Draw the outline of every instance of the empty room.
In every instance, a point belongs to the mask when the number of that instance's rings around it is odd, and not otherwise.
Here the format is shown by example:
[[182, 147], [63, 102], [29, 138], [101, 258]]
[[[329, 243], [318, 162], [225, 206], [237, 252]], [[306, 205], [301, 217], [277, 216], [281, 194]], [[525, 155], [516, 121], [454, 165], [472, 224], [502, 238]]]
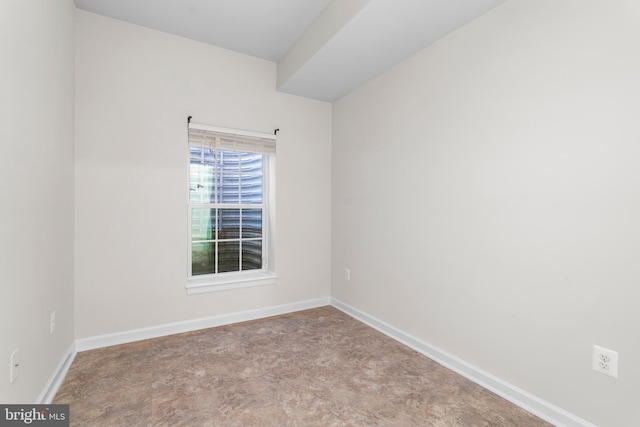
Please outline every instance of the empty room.
[[0, 425], [31, 410], [70, 406], [66, 422], [74, 426], [506, 426], [629, 427], [640, 425], [640, 236], [640, 1], [629, 0], [0, 0], [0, 156], [2, 180], [0, 354]]

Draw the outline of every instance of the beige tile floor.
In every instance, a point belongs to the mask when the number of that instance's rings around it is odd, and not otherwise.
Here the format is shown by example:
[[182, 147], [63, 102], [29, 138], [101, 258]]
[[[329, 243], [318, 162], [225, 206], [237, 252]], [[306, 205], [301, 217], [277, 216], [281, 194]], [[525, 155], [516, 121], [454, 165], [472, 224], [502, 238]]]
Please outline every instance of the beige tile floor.
[[70, 403], [71, 426], [433, 426], [550, 426], [547, 423], [440, 365], [331, 307], [324, 307], [270, 318], [83, 352], [77, 355], [53, 403]]

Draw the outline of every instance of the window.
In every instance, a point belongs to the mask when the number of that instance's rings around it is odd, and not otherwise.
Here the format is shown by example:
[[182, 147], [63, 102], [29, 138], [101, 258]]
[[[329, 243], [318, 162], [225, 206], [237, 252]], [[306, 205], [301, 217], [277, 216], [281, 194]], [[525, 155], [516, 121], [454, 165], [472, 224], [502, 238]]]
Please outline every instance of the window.
[[270, 158], [275, 152], [275, 136], [250, 132], [243, 132], [201, 125], [189, 124], [189, 234], [190, 238], [188, 294], [240, 287], [275, 283], [275, 274], [269, 270], [269, 221], [270, 207], [269, 198]]

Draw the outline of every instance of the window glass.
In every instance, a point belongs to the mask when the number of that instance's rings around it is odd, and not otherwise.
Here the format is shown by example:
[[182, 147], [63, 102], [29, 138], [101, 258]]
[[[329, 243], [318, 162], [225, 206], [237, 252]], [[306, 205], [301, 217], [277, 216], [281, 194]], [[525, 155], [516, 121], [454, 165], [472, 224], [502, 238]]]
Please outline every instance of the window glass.
[[191, 213], [191, 276], [263, 269], [263, 228], [265, 220], [264, 191], [264, 155], [257, 154], [190, 146], [189, 198]]
[[210, 274], [215, 273], [215, 243], [192, 243], [192, 274], [195, 275]]

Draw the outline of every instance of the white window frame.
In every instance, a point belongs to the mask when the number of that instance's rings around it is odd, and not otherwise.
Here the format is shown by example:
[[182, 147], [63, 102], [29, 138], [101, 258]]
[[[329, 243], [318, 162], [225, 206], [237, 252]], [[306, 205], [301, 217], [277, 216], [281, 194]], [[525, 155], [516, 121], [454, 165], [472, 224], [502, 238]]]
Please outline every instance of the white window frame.
[[[276, 283], [277, 276], [275, 272], [274, 239], [275, 202], [274, 198], [275, 172], [275, 156], [263, 153], [263, 171], [262, 234], [262, 268], [258, 270], [192, 275], [192, 210], [199, 208], [211, 208], [211, 204], [192, 203], [188, 198], [188, 275], [186, 288], [187, 294], [196, 294], [249, 287], [271, 285]], [[274, 135], [189, 123], [189, 128], [214, 133], [220, 133], [230, 135], [275, 139]], [[219, 208], [255, 208], [259, 206], [238, 204], [232, 205], [225, 205], [215, 204]], [[189, 197], [190, 173], [190, 155], [188, 154], [187, 198]], [[192, 144], [190, 140], [186, 147], [189, 153], [189, 148]], [[220, 148], [225, 151], [230, 148]], [[233, 151], [243, 151], [239, 148]]]

